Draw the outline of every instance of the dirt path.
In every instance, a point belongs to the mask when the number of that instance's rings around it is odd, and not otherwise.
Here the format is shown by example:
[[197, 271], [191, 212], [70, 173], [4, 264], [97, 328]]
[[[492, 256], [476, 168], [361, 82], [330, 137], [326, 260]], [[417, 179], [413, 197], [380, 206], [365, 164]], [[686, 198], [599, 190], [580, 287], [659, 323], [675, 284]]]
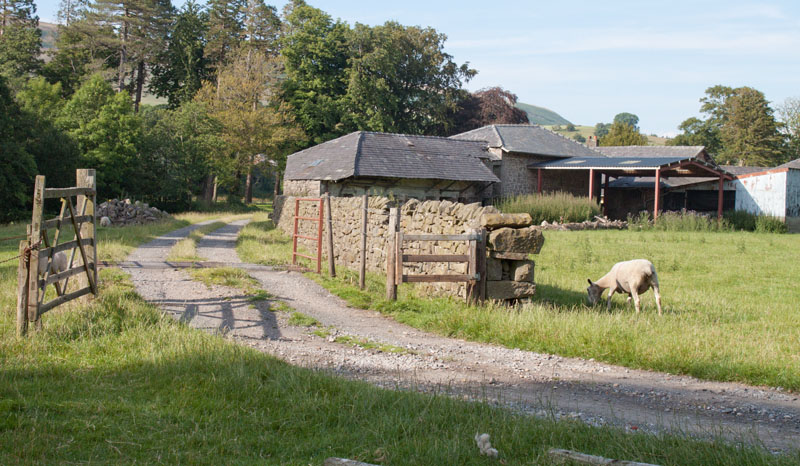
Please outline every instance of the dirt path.
[[[198, 243], [198, 254], [210, 260], [243, 267], [270, 293], [296, 310], [321, 322], [329, 334], [326, 338], [312, 334], [313, 329], [288, 325], [290, 312], [269, 309], [269, 303], [252, 303], [237, 290], [223, 287], [210, 288], [191, 280], [185, 271], [170, 269], [128, 269], [140, 294], [180, 320], [201, 329], [219, 332], [299, 366], [328, 370], [339, 375], [365, 380], [383, 387], [445, 392], [454, 396], [497, 402], [534, 415], [577, 418], [594, 425], [612, 424], [634, 430], [654, 432], [673, 429], [702, 436], [724, 435], [728, 439], [762, 443], [774, 451], [798, 448], [800, 436], [800, 402], [797, 395], [767, 388], [699, 380], [694, 378], [625, 368], [586, 360], [548, 355], [442, 337], [411, 328], [374, 312], [351, 308], [317, 284], [296, 273], [241, 264], [235, 251], [236, 234], [247, 221], [237, 221], [207, 235]], [[190, 226], [157, 239], [136, 250], [128, 260], [146, 262], [163, 261], [172, 245], [192, 230]], [[383, 351], [341, 342], [348, 339], [387, 345]]]

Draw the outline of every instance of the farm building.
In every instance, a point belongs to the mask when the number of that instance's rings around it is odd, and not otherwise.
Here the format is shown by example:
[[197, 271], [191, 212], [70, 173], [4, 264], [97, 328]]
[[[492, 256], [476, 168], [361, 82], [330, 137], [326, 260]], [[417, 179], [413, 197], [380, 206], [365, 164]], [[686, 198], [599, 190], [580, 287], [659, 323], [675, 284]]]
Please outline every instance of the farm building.
[[444, 199], [463, 202], [479, 202], [486, 197], [491, 185], [500, 181], [487, 166], [492, 158], [483, 142], [454, 140], [440, 137], [418, 136], [358, 131], [304, 150], [288, 156], [284, 179], [284, 194], [295, 196], [317, 196], [326, 192], [334, 196], [347, 197], [368, 193], [372, 195], [385, 195], [401, 198], [432, 199], [439, 200]]
[[492, 157], [491, 164], [494, 173], [500, 180], [500, 184], [494, 187], [490, 197], [504, 197], [537, 192], [563, 191], [582, 196], [589, 192], [589, 178], [572, 171], [554, 171], [545, 179], [540, 179], [537, 172], [528, 168], [533, 163], [560, 160], [576, 157], [602, 157], [602, 155], [583, 145], [539, 126], [533, 125], [498, 124], [485, 126], [471, 131], [451, 136], [451, 139], [475, 141], [483, 141]]
[[800, 232], [800, 158], [777, 167], [771, 168], [764, 168], [746, 173], [739, 174], [732, 183], [735, 190], [735, 208], [755, 214], [764, 214], [777, 217], [785, 221], [790, 231], [795, 232]]

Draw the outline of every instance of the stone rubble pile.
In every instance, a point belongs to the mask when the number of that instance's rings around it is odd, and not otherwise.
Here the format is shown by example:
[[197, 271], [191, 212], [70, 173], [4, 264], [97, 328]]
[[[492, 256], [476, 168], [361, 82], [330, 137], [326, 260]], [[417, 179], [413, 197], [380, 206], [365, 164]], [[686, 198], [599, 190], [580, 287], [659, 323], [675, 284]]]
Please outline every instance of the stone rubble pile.
[[629, 228], [627, 222], [622, 220], [610, 220], [604, 217], [595, 217], [595, 221], [590, 221], [588, 220], [583, 222], [563, 223], [555, 222], [551, 223], [544, 221], [540, 224], [539, 228], [545, 230], [575, 231], [582, 230], [591, 230], [614, 229], [621, 230]]
[[532, 220], [530, 214], [514, 214], [488, 213], [481, 216], [480, 222], [482, 227], [488, 229], [487, 250], [487, 272], [486, 293], [487, 299], [504, 300], [512, 300], [528, 298], [535, 294], [534, 272], [535, 262], [528, 259], [529, 254], [538, 254], [544, 242], [544, 237], [540, 228], [532, 225]]
[[[119, 200], [115, 198], [97, 205], [96, 215], [101, 224], [120, 225], [141, 224], [154, 222], [169, 216], [166, 212], [162, 211], [155, 207], [151, 207], [146, 203], [138, 201], [133, 202], [129, 199]], [[108, 222], [104, 220], [107, 218]]]

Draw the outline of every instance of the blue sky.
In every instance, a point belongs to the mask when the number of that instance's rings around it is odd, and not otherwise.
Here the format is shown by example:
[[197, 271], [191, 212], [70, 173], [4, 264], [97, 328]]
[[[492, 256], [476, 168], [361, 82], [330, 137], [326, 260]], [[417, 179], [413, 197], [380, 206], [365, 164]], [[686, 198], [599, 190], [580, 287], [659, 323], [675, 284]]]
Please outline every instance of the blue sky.
[[[408, 25], [430, 26], [447, 35], [446, 50], [459, 63], [467, 62], [480, 73], [466, 85], [470, 90], [499, 85], [517, 94], [520, 101], [550, 108], [574, 123], [590, 125], [611, 121], [616, 113], [627, 112], [638, 114], [644, 133], [675, 134], [681, 121], [698, 114], [699, 102], [706, 88], [716, 84], [753, 87], [763, 92], [775, 107], [789, 97], [800, 97], [800, 0], [765, 2], [729, 0], [723, 1], [588, 1], [578, 0], [564, 1], [441, 1], [405, 0], [401, 2], [342, 0], [307, 0], [311, 4], [351, 24], [358, 22], [373, 25], [392, 20]], [[44, 20], [55, 19], [58, 0], [38, 1], [39, 15]], [[279, 9], [287, 2], [275, 2]]]

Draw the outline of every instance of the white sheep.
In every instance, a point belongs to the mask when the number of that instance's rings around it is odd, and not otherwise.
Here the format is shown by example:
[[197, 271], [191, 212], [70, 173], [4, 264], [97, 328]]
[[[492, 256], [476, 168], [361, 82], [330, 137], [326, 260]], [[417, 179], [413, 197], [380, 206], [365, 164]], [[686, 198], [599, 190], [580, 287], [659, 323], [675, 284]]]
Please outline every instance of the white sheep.
[[646, 292], [649, 288], [653, 288], [659, 315], [662, 314], [660, 293], [657, 273], [652, 263], [644, 259], [639, 259], [616, 263], [611, 271], [595, 282], [588, 280], [590, 285], [587, 289], [589, 304], [593, 306], [598, 303], [604, 290], [610, 289], [607, 300], [607, 307], [610, 311], [612, 295], [616, 292], [623, 292], [628, 294], [627, 303], [633, 298], [636, 312], [640, 312], [640, 300], [639, 295]]
[[112, 223], [109, 217], [107, 216], [103, 216], [100, 220], [100, 226], [104, 227], [108, 227], [112, 225]]
[[[51, 266], [51, 274], [56, 274], [65, 271], [67, 268], [68, 262], [67, 255], [63, 252], [58, 252], [53, 255]], [[44, 276], [47, 271], [48, 262], [47, 258], [40, 258], [39, 263], [39, 275]]]

